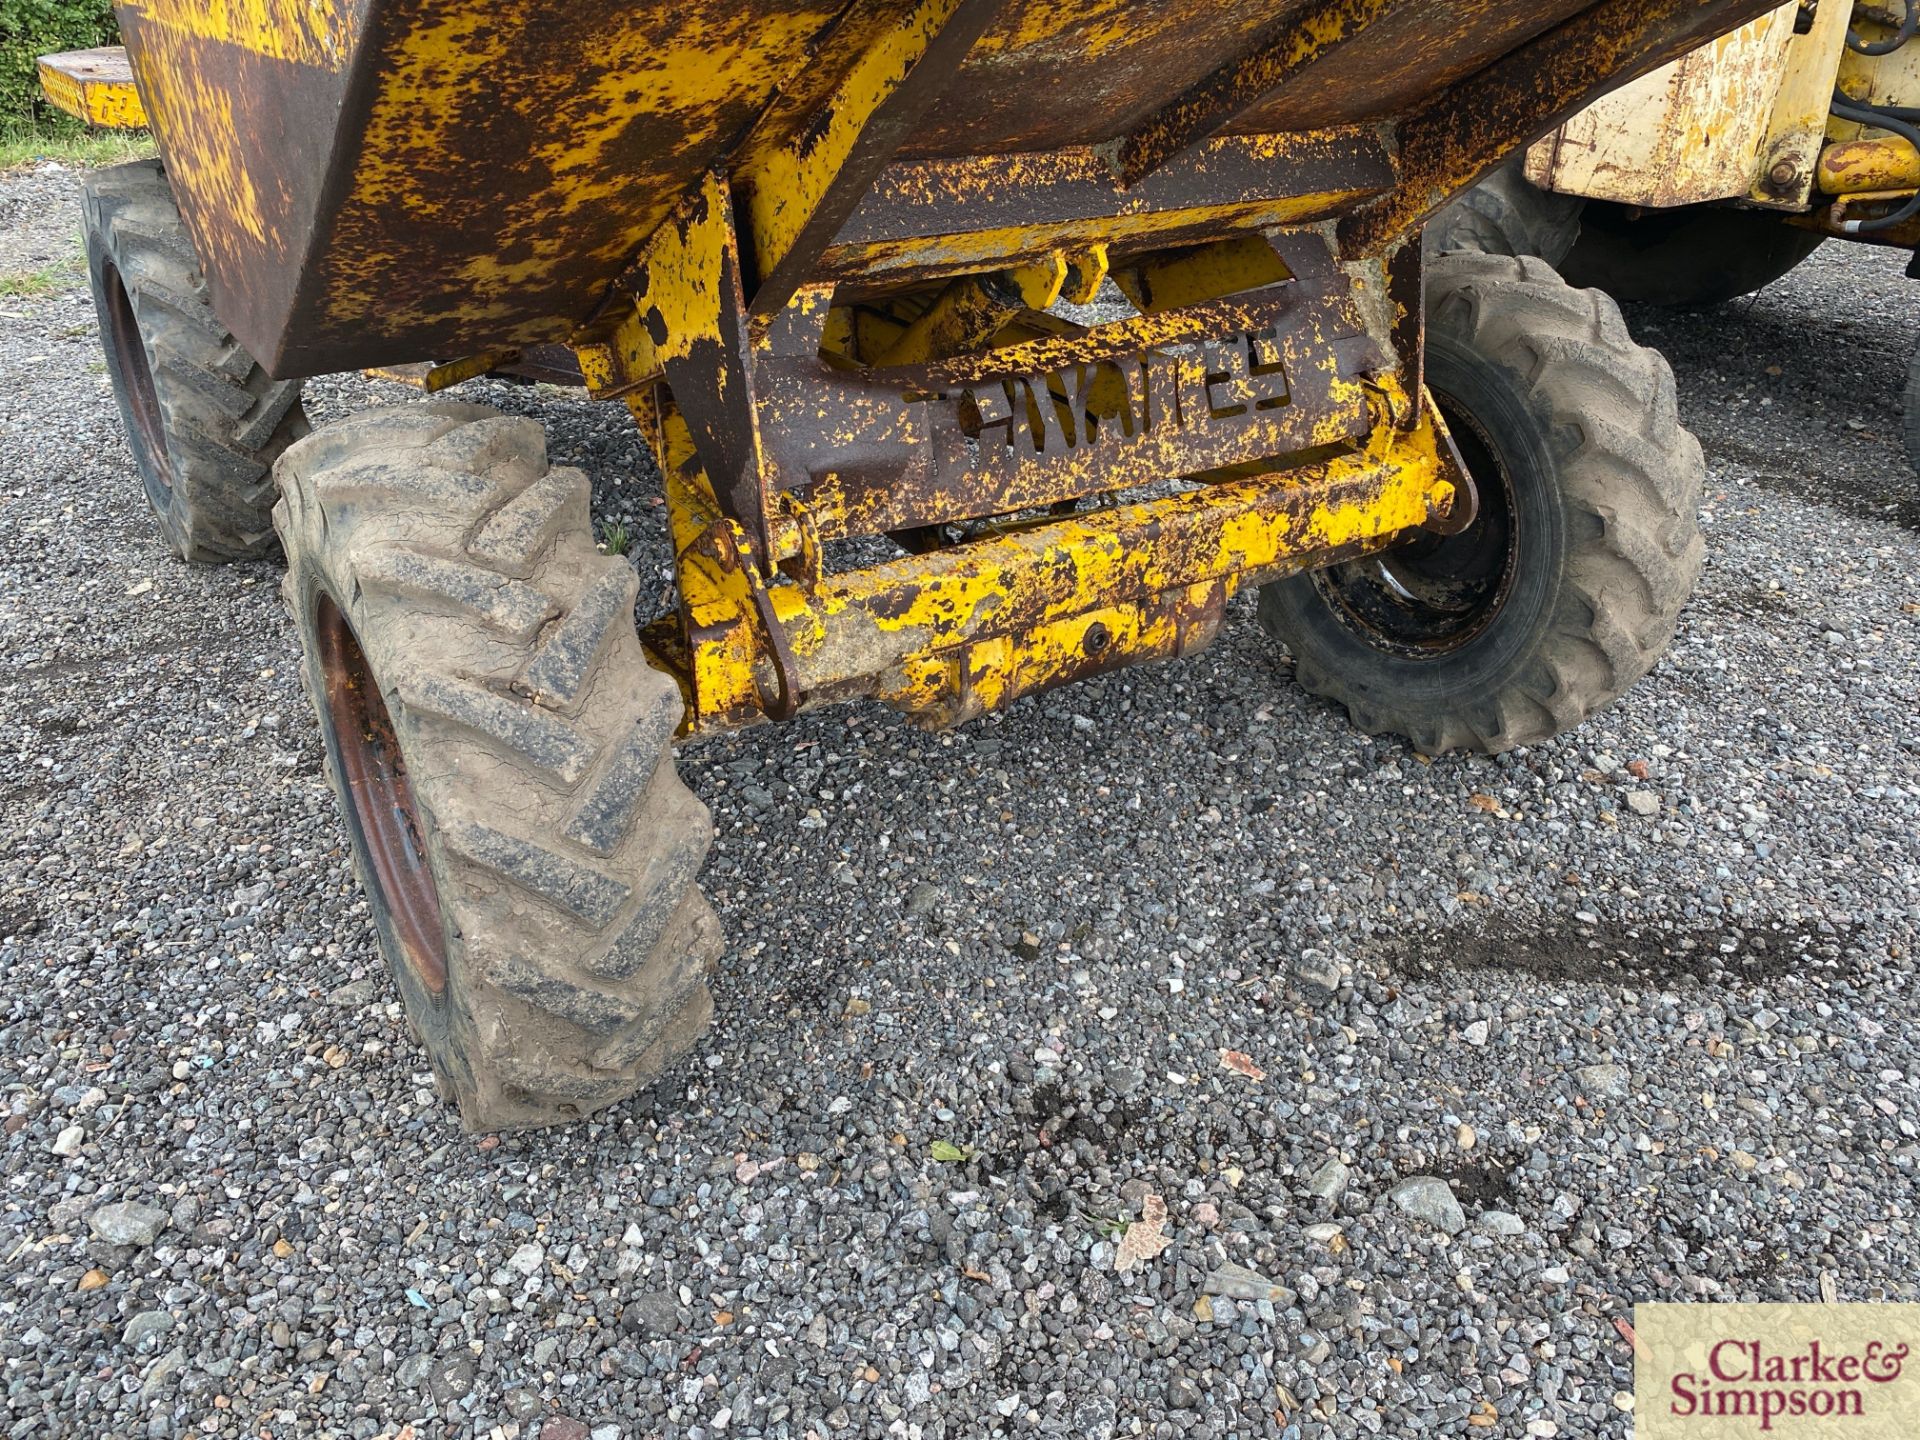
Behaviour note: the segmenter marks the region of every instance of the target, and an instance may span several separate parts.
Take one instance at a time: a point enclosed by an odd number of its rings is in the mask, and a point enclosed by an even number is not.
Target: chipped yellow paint
[[[521,290],[582,262],[613,269],[666,220],[679,196],[660,189],[655,176],[610,160],[636,126],[668,126],[676,153],[719,148],[725,144],[727,118],[753,93],[771,93],[803,63],[809,43],[838,8],[821,2],[762,13],[740,6],[698,4],[681,7],[664,37],[658,11],[610,12],[598,35],[592,73],[556,75],[543,87],[516,83],[509,103],[528,110],[529,149],[514,165],[541,182],[521,201],[485,216],[492,242],[457,267],[458,313],[475,334],[518,312]],[[431,225],[480,223],[460,208],[471,202],[430,157],[458,155],[463,105],[500,91],[502,76],[529,83],[522,57],[539,49],[527,26],[552,22],[535,7],[502,6],[487,0],[442,4],[396,37],[382,69],[343,222],[346,239],[384,229],[396,214]],[[347,323],[394,323],[392,311],[409,303],[384,277],[404,269],[406,257],[398,248],[335,242],[344,259],[330,285],[329,310]],[[631,214],[632,222],[598,247],[583,247],[572,218],[591,213]],[[642,158],[665,173],[675,155],[662,153]]]
[[[919,316],[912,320],[890,345],[876,354],[874,364],[909,365],[988,347],[1008,322],[1024,310],[1044,310],[1059,300],[1071,270],[1066,255],[1053,251],[1041,261],[991,275],[960,277],[949,284]]]
[[[1067,274],[1059,297],[1073,304],[1082,305],[1091,304],[1096,298],[1110,271],[1110,247],[1104,242],[1087,246],[1066,256]]]
[[[129,14],[132,19],[197,39],[231,46],[259,57],[334,70],[344,65],[360,35],[368,0],[225,0],[121,0],[118,9]]]
[[[1829,195],[1849,195],[1909,191],[1920,188],[1920,154],[1907,138],[1891,135],[1830,143],[1821,153],[1816,172],[1818,189]]]
[[[141,87],[142,98],[155,133],[163,137],[163,152],[176,185],[190,191],[200,214],[213,213],[219,221],[195,228],[194,239],[204,268],[215,269],[224,261],[236,266],[246,263],[244,245],[266,246],[270,239],[284,246],[290,237],[272,235],[255,177],[238,163],[238,131],[231,90],[188,65],[147,65]],[[178,37],[162,30],[149,40],[151,50],[164,52]]]
[[[641,332],[651,351],[639,354],[641,372],[653,373],[669,359],[684,358],[699,340],[716,338],[724,298],[722,292],[724,263],[734,242],[729,221],[729,194],[718,176],[710,175],[677,216],[656,230],[635,269],[645,282],[635,299],[642,316]]]
[[[148,121],[123,47],[101,48],[42,56],[37,63],[39,83],[47,99],[58,108],[92,126],[109,129],[136,130],[146,128]]]
[[[686,357],[698,341],[718,340],[724,270],[729,258],[737,265],[728,189],[718,175],[710,175],[673,217],[654,230],[629,273],[637,286],[633,306],[625,309],[605,339],[592,332],[575,336],[571,342],[589,392],[597,398],[611,398],[632,392],[662,376],[666,360]],[[795,304],[828,304],[831,289],[805,286]]]
[[[811,703],[869,694],[933,724],[954,723],[1036,689],[1098,669],[1177,654],[1206,643],[1222,603],[1239,587],[1379,547],[1448,510],[1455,497],[1431,422],[1406,432],[1379,422],[1365,448],[1293,468],[1258,469],[1169,496],[1058,519],[1007,522],[964,544],[806,583],[778,583],[764,594],[795,660],[791,681]],[[730,543],[683,423],[668,411],[663,459],[689,646],[684,669],[696,731],[761,719],[774,686],[771,651],[759,634],[749,565],[726,563]]]
[[[903,694],[943,696],[939,709],[915,713],[925,724],[953,725],[1004,706],[1021,696],[1125,664],[1173,658],[1202,649],[1215,635],[1232,587],[1219,580],[1175,587],[1158,595],[1097,607],[1065,620],[1040,624],[1018,635],[990,635],[970,645],[913,656],[901,664]],[[1093,634],[1101,637],[1100,651],[1090,656],[1087,643]]]
[[[1191,249],[1120,271],[1115,280],[1138,309],[1145,313],[1166,311],[1274,284],[1289,278],[1289,271],[1271,245],[1259,236],[1245,236]]]
[[[1137,178],[1218,129],[1258,96],[1265,94],[1382,19],[1403,4],[1403,0],[1326,0],[1297,11],[1277,39],[1215,72],[1197,88],[1159,110],[1121,142],[1119,153],[1122,173]]]
[[[522,357],[517,349],[491,351],[449,362],[420,362],[410,365],[369,368],[362,372],[368,377],[406,385],[433,394],[516,362]]]
[[[1010,259],[1083,244],[1090,230],[1096,230],[1108,246],[1143,246],[1149,243],[1214,237],[1225,231],[1246,231],[1316,219],[1370,192],[1351,190],[1170,210],[1125,212],[1101,219],[1096,226],[1084,221],[978,230],[959,234],[831,247],[822,262],[828,274],[883,276],[891,272],[942,273],[987,267]]]
[[[1823,142],[1852,8],[1848,3],[1818,5],[1806,34],[1794,34],[1787,49],[1786,71],[1773,104],[1748,197],[1749,203],[1789,210],[1806,210],[1811,200],[1816,159]]]
[[[1015,288],[1023,305],[1043,310],[1074,284],[1090,299],[1106,276],[1107,245],[1074,253],[1040,250],[1040,260],[1004,272],[960,275],[915,319],[890,328],[887,342],[859,348],[867,363],[912,364],[987,344],[1017,309],[998,297]],[[655,338],[645,301],[624,313],[605,338],[580,334],[572,340],[590,393],[602,399],[623,395],[658,378],[668,354],[683,354],[692,340],[712,335],[717,312],[697,268],[692,268],[681,226],[669,222],[656,231],[643,258],[657,250],[673,258],[671,270],[681,278],[669,298],[684,303],[663,313],[670,336],[665,349]],[[1140,348],[1197,339],[1189,321],[1154,319],[1159,312],[1277,283],[1289,275],[1269,243],[1249,234],[1113,273],[1117,284],[1145,314],[1125,320],[1131,343]],[[987,252],[1033,253],[1021,231],[991,231],[960,239]],[[995,364],[1042,371],[1053,363],[1042,340],[1027,353],[999,357]],[[707,270],[717,273],[720,226],[706,228]],[[832,287],[819,285],[804,292],[798,303],[826,303]],[[711,186],[699,203],[709,221],[720,213]],[[853,356],[855,348],[841,345],[838,352]]]
[[[1786,4],[1594,103],[1528,149],[1526,164],[1529,180],[1553,191],[1658,207],[1735,197],[1757,207],[1796,212],[1808,209],[1816,189],[1830,195],[1913,187],[1910,145],[1878,132],[1862,144],[1863,127],[1830,117],[1835,86],[1853,98],[1900,106],[1920,105],[1920,47],[1909,46],[1880,57],[1857,54],[1844,44],[1851,25],[1872,41],[1892,33],[1881,11],[1842,0],[1816,7],[1805,33],[1792,33],[1800,6]]]
[[[1788,3],[1624,86],[1577,113],[1526,151],[1525,172],[1531,183],[1554,192],[1655,207],[1667,207],[1746,196],[1757,182],[1772,110],[1786,78],[1797,3]]]
[[[628,400],[637,417],[656,428],[682,607],[682,629],[688,644],[685,671],[678,676],[690,702],[685,730],[698,728],[702,696],[739,724],[761,717],[765,709],[761,696],[774,693],[771,666],[754,631],[752,563],[738,554],[737,527],[725,519],[701,468],[691,434],[676,409],[659,404],[655,391]],[[657,667],[675,672],[672,657],[652,656]]]
[[[296,272],[309,238],[290,211],[285,173],[250,160],[263,139],[259,117],[248,110],[259,98],[264,70],[274,70],[277,78],[299,71],[318,88],[333,84],[356,35],[362,5],[271,0],[209,4],[192,0],[132,0],[117,7],[142,119],[153,130],[202,267],[223,306],[241,276],[287,277]],[[302,139],[324,147],[325,134]],[[301,153],[302,163],[325,150]]]
[[[1830,232],[1841,232],[1849,212],[1857,219],[1874,213],[1875,201],[1906,199],[1920,184],[1920,164],[1910,143],[1880,128],[1828,116],[1824,137],[1834,142],[1821,151],[1818,166],[1818,189],[1841,199],[1816,214]],[[1874,106],[1920,107],[1920,43],[1909,43],[1877,57],[1843,49],[1838,66],[1837,89],[1851,99]],[[1867,41],[1884,43],[1895,34],[1889,12],[1862,2],[1854,7],[1854,26]],[[1874,238],[1893,244],[1912,244],[1909,226],[1880,231]]]
[[[1030,4],[1015,6],[1011,19],[989,31],[974,50],[974,58],[988,64],[1004,57],[1027,57],[1036,51],[1063,50],[1068,54],[1096,59],[1120,49],[1138,37],[1140,26],[1156,18],[1142,13],[1136,0],[1088,0],[1084,3],[1052,5]]]
[[[1840,55],[1837,87],[1852,100],[1869,104],[1912,107],[1920,104],[1920,43],[1908,43],[1884,55],[1870,56],[1845,47]],[[1883,43],[1895,35],[1889,11],[1897,12],[1898,6],[1875,5],[1862,0],[1853,8],[1853,27],[1866,41]],[[1852,138],[1859,130],[1845,122],[1837,122],[1828,132],[1831,138]]]
[[[609,5],[554,0],[393,2],[370,24],[372,0],[125,0],[141,89],[220,302],[245,307],[291,369],[381,344],[392,354],[473,355],[423,374],[427,385],[487,367],[512,345],[572,335],[590,388],[624,397],[663,461],[686,647],[657,661],[680,670],[698,727],[752,721],[792,694],[814,703],[866,694],[944,724],[1078,676],[1204,645],[1239,587],[1386,546],[1454,501],[1437,419],[1391,423],[1420,410],[1379,362],[1355,357],[1350,308],[1296,325],[1285,305],[1232,300],[1287,276],[1256,230],[1328,220],[1394,184],[1396,98],[1340,144],[1303,132],[1207,141],[1158,187],[1121,183],[1109,139],[1189,145],[1257,91],[1408,0],[1309,0],[1288,7],[1017,0],[969,51],[992,6],[961,0],[802,0]],[[744,271],[757,321],[797,293],[842,353],[925,367],[909,381],[922,399],[973,365],[1031,376],[1039,414],[1084,336],[1064,336],[1037,314],[1064,295],[1089,301],[1115,261],[1141,312],[1097,339],[1186,352],[1166,368],[1206,389],[1200,341],[1244,340],[1248,373],[1277,350],[1286,381],[1311,381],[1311,409],[1277,390],[1193,417],[1219,437],[1127,434],[1131,446],[969,468],[958,442],[932,502],[878,464],[779,495],[762,526],[762,466],[750,394],[756,359],[672,372],[733,513],[718,504],[691,434],[658,378],[719,342],[768,348],[804,327],[740,328]],[[889,482],[923,534],[943,506],[980,525],[963,542],[849,573],[821,574],[820,541],[856,532]],[[873,177],[928,80],[950,59],[963,75],[901,149],[890,195]],[[878,197],[863,235],[920,235],[818,252],[870,181]],[[1407,67],[1495,59],[1443,54],[1431,18],[1401,35]],[[827,310],[841,281],[848,301],[885,311],[891,354],[866,344],[854,316]],[[996,207],[1012,226],[973,229],[975,203],[1009,182],[1037,201]],[[1086,134],[1100,118],[1146,115],[1137,135]],[[1167,261],[1141,259],[1175,244],[1207,247]],[[1171,480],[1177,492],[1140,500],[1135,486]],[[1271,198],[1286,175],[1318,193]],[[996,67],[1008,93],[968,87]],[[966,117],[972,99],[1004,104],[1005,113]],[[798,423],[837,424],[826,400]],[[1534,113],[1517,101],[1489,108],[1516,121]],[[1116,411],[1080,411],[1097,435]],[[1063,499],[1099,507],[1065,516],[1049,509]]]
[[[828,189],[850,156],[875,112],[899,88],[940,30],[959,8],[960,0],[920,0],[898,24],[887,28],[863,51],[816,114],[825,121],[808,126],[803,133],[766,146],[748,145],[735,175],[746,196],[747,229],[759,274],[768,274],[783,261],[824,200]]]
[[[582,374],[585,387],[594,399],[614,398],[620,392],[623,372],[621,359],[615,354],[619,340],[599,342],[576,338],[571,347]],[[621,331],[638,325],[638,315],[630,315],[622,322]],[[634,369],[639,370],[641,355],[635,345]],[[645,355],[651,355],[651,343],[649,338]],[[646,383],[644,378],[636,381],[636,385]]]
[[[1035,310],[1044,310],[1059,300],[1069,275],[1069,264],[1064,252],[1054,251],[1028,264],[1014,267],[1008,275],[1024,307]]]

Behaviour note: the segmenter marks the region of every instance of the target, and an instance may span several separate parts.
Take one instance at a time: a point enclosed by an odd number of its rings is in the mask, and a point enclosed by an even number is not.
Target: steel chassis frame
[[[1471,521],[1473,490],[1423,386],[1420,226],[1432,209],[1580,101],[1626,55],[1658,64],[1712,32],[1699,18],[1628,0],[1596,6],[1394,124],[1275,136],[1228,133],[1253,100],[1397,8],[1393,0],[1331,0],[1103,148],[957,160],[894,160],[894,152],[999,9],[1002,0],[923,0],[903,24],[848,37],[849,53],[822,59],[845,77],[815,110],[771,109],[723,173],[713,173],[643,248],[607,306],[573,341],[590,392],[629,403],[664,470],[682,604],[677,618],[646,631],[649,653],[682,682],[694,733],[789,716],[810,705],[870,695],[935,725],[955,724],[1027,693],[1143,660],[1177,657],[1209,642],[1235,589],[1381,549],[1418,527],[1457,528]],[[835,540],[891,534],[909,553],[862,569],[833,574],[824,557]],[[1057,300],[1088,301],[1111,277],[1134,313],[1084,324],[1059,319]]]
[[[1261,102],[1309,72],[1333,74],[1360,37],[1419,35],[1427,0],[1318,0],[1280,12],[1246,49],[1105,144],[1040,152],[917,159],[905,148],[1008,0],[907,0],[849,8],[741,138],[653,232],[568,342],[591,393],[625,401],[652,442],[666,478],[680,613],[645,632],[650,656],[682,683],[690,733],[791,716],[806,706],[871,695],[936,725],[954,723],[1048,685],[1205,645],[1235,589],[1384,548],[1416,527],[1463,527],[1475,498],[1423,383],[1420,225],[1441,204],[1610,84],[1652,68],[1768,8],[1771,0],[1598,0],[1392,118],[1310,131],[1252,133]],[[88,54],[53,58],[47,89],[77,114],[145,118],[130,78]],[[498,349],[414,370],[430,390],[506,366],[551,374],[551,357]],[[838,542],[881,534],[900,543],[900,558],[849,570],[832,564]],[[1067,319],[1058,302],[1091,302],[1111,280],[1131,309]]]

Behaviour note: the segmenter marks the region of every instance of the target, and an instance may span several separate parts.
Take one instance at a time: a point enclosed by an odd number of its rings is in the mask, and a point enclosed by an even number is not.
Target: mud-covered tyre
[[[638,578],[625,560],[599,554],[592,538],[586,478],[576,469],[548,469],[540,426],[481,407],[437,401],[365,413],[318,431],[285,453],[275,470],[282,497],[273,515],[290,565],[285,583],[355,864],[387,959],[439,1082],[470,1130],[503,1129],[583,1118],[654,1081],[693,1044],[712,1012],[707,980],[720,950],[718,924],[696,881],[712,835],[708,812],[676,776],[669,743],[683,712],[677,686],[645,661],[632,617]]]
[[[84,226],[90,281],[110,376],[138,473],[165,543],[181,559],[208,563],[260,557],[274,551],[272,464],[283,451],[308,431],[297,381],[272,381],[213,313],[203,275],[160,162],[142,161],[97,171],[83,181]]]
[[[1511,159],[1437,213],[1424,229],[1423,238],[1428,256],[1459,252],[1538,257],[1557,265],[1579,238],[1585,199],[1544,191],[1526,179],[1522,158]]]
[[[1559,264],[1570,285],[1602,289],[1622,303],[1644,303],[1680,309],[1710,307],[1746,295],[1784,276],[1818,248],[1825,236],[1787,223],[1776,213],[1715,206],[1693,206],[1663,211],[1636,211],[1608,202],[1593,201],[1585,209],[1578,239]]]
[[[1633,343],[1612,300],[1597,292],[1573,290],[1542,260],[1461,254],[1438,258],[1429,270],[1427,378],[1480,494],[1479,518],[1459,536],[1419,535],[1380,555],[1276,582],[1261,591],[1260,618],[1295,657],[1297,683],[1344,706],[1361,730],[1402,734],[1426,754],[1458,749],[1495,752],[1559,735],[1623,694],[1665,650],[1703,561],[1696,511],[1705,468],[1697,441],[1679,424],[1671,369],[1658,353]]]

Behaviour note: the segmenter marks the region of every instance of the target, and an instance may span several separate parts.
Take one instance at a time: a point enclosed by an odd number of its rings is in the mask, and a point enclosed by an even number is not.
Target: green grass
[[[604,524],[599,548],[606,554],[617,556],[626,554],[630,546],[631,538],[625,526],[618,521],[611,521]]]
[[[31,298],[60,293],[77,287],[86,272],[86,265],[83,257],[71,256],[33,271],[0,274],[0,298]]]
[[[0,174],[47,159],[79,167],[107,166],[148,157],[156,152],[149,132],[91,130],[76,121],[35,124],[16,122],[0,126]]]

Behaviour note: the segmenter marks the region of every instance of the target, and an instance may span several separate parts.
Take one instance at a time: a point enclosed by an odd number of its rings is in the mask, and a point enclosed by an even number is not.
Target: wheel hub
[[[1473,521],[1455,535],[1423,532],[1384,552],[1314,572],[1313,582],[1334,615],[1378,649],[1410,659],[1435,659],[1460,650],[1484,632],[1503,607],[1512,588],[1520,539],[1513,479],[1486,432],[1458,407],[1437,399],[1479,498]]]

